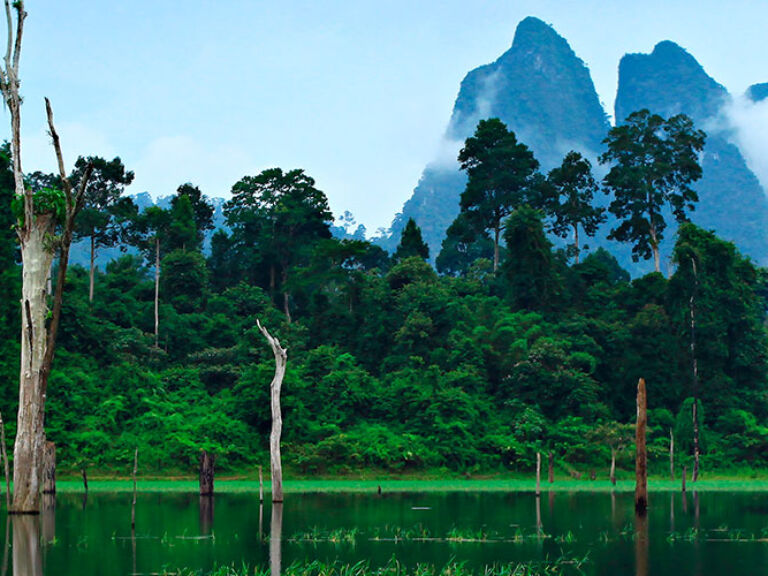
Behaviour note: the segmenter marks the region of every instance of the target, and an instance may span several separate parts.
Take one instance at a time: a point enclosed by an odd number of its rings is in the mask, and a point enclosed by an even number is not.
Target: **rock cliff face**
[[[621,121],[634,111],[645,108],[666,117],[680,113],[689,115],[698,127],[707,132],[708,137],[702,160],[703,178],[695,185],[700,201],[690,219],[702,227],[715,230],[718,235],[736,244],[740,250],[762,264],[768,263],[768,200],[756,176],[751,172],[738,148],[730,142],[734,139],[721,116],[722,108],[731,98],[726,89],[707,74],[694,57],[673,42],[666,41],[658,44],[650,54],[628,54],[622,60],[619,67],[619,83],[615,108],[617,121]],[[667,231],[663,251],[669,257],[673,240],[674,226]]]
[[[551,26],[531,16],[518,24],[512,47],[493,63],[471,70],[463,80],[445,136],[448,146],[456,151],[451,162],[434,163],[426,167],[412,197],[404,206],[402,213],[395,218],[387,247],[395,247],[406,222],[412,217],[421,228],[433,256],[437,255],[446,230],[458,213],[460,195],[467,180],[454,159],[465,139],[473,134],[479,120],[497,116],[533,150],[543,169],[548,170],[558,164],[569,150],[576,149],[591,156],[597,155],[608,127],[607,117],[600,103],[587,67],[576,55],[565,40]]]

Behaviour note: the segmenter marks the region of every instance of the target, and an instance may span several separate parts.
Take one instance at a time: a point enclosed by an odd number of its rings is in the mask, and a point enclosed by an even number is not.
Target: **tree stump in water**
[[[55,494],[56,490],[56,481],[55,477],[56,465],[56,452],[55,443],[47,440],[44,445],[43,458],[43,494]]]
[[[635,508],[637,513],[641,515],[645,514],[647,509],[647,456],[646,439],[647,417],[647,404],[646,385],[644,379],[640,378],[638,382],[637,395],[636,449],[636,475]]]
[[[210,496],[214,494],[214,474],[215,456],[207,451],[203,450],[200,455],[199,484],[200,496]]]
[[[548,481],[550,484],[554,483],[554,453],[549,451],[548,460]]]

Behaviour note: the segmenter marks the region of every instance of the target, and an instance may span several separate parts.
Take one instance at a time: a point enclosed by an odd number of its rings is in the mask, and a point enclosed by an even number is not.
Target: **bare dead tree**
[[[640,515],[645,515],[647,508],[647,453],[646,440],[647,418],[647,402],[646,385],[644,379],[640,378],[638,382],[637,393],[637,411],[636,434],[636,475],[635,506],[636,512]]]
[[[36,205],[34,191],[25,187],[21,160],[19,70],[22,39],[26,14],[23,0],[14,1],[4,0],[8,33],[5,56],[0,67],[0,88],[11,119],[11,145],[15,193],[22,200],[23,210],[18,214],[17,235],[20,243],[22,260],[22,287],[21,310],[22,316],[21,361],[17,431],[14,453],[14,488],[12,513],[39,513],[41,474],[44,440],[44,416],[48,377],[53,360],[56,339],[61,313],[62,298],[75,219],[83,204],[85,191],[92,167],[87,168],[77,190],[73,190],[65,172],[59,137],[54,126],[50,101],[45,101],[49,129],[56,155],[64,194],[64,213],[57,214],[50,206]],[[59,269],[49,323],[47,278],[57,249],[59,257]]]
[[[280,392],[286,369],[287,359],[287,349],[283,348],[278,339],[270,335],[267,329],[261,325],[257,319],[257,326],[268,342],[273,351],[275,358],[275,373],[270,386],[271,398],[272,427],[270,437],[270,458],[272,493],[272,500],[279,503],[283,501],[282,473],[280,447],[280,440],[282,428],[282,420],[280,402]]]
[[[695,344],[696,338],[695,330],[696,320],[696,297],[698,289],[698,278],[696,262],[694,258],[691,258],[691,262],[694,279],[694,286],[689,300],[690,316],[690,347],[692,367],[693,393],[692,415],[693,431],[693,443],[694,459],[692,477],[692,482],[696,482],[699,474],[699,454],[700,456],[698,405],[699,388],[698,367]]]

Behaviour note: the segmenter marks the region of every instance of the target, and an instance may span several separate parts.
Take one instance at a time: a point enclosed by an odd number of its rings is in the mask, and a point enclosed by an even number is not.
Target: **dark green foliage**
[[[415,256],[420,257],[426,260],[429,259],[429,248],[422,238],[421,231],[413,219],[409,219],[402,233],[401,239],[393,256],[396,261]]]
[[[686,212],[693,211],[698,196],[690,185],[702,177],[698,156],[704,146],[705,133],[695,129],[692,121],[685,115],[673,116],[667,120],[644,109],[629,115],[624,123],[611,129],[605,141],[608,149],[601,157],[601,162],[611,164],[611,168],[604,180],[605,186],[614,196],[608,209],[619,219],[618,225],[612,229],[609,238],[632,243],[634,260],[656,257],[658,270],[658,249],[667,225],[664,213],[669,208],[678,223],[687,220]]]

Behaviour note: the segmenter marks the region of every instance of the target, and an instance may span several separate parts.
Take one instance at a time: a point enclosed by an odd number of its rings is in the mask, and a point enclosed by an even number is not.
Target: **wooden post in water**
[[[640,378],[638,382],[637,395],[636,447],[636,474],[635,507],[637,513],[641,515],[645,514],[647,510],[647,454],[646,439],[647,417],[647,404],[646,385],[644,379]]]
[[[272,501],[276,503],[283,503],[282,470],[281,463],[280,442],[282,427],[282,419],[280,403],[280,394],[282,382],[286,371],[287,357],[287,349],[282,348],[278,339],[270,335],[267,329],[261,325],[257,318],[257,326],[267,340],[273,351],[275,358],[275,373],[270,386],[271,396],[272,427],[270,437],[270,460],[272,491]]]
[[[81,470],[85,494],[87,495],[88,491],[88,485],[87,474],[85,466],[83,466]]]
[[[4,474],[6,490],[6,510],[10,510],[11,506],[10,478],[8,461],[6,448],[5,431],[2,416],[0,413],[0,448],[2,452],[2,456],[4,469]]]
[[[611,446],[611,462],[610,473],[609,477],[612,484],[614,487],[616,484],[615,470],[616,466],[616,455],[617,449],[613,446]]]
[[[263,481],[262,466],[258,466],[259,478],[259,499],[260,503],[263,503],[264,498],[263,491]]]
[[[673,482],[675,478],[674,471],[674,437],[672,428],[670,428],[670,442],[669,449],[670,471],[670,478]]]
[[[541,468],[541,453],[537,451],[536,466],[536,497],[539,498],[541,494],[540,484]]]
[[[203,449],[200,454],[199,481],[199,492],[200,496],[212,496],[214,493],[215,455]]]
[[[554,454],[551,450],[548,455],[548,481],[550,484],[554,483]]]
[[[134,459],[133,478],[133,496],[131,514],[131,526],[133,530],[135,527],[135,512],[136,502],[137,482],[136,475],[137,477],[138,455],[138,448],[136,448],[135,453]]]
[[[682,475],[682,493],[684,494],[686,491],[686,484],[687,466],[683,466]]]
[[[43,459],[43,494],[55,494],[56,490],[56,481],[55,477],[56,467],[56,450],[55,443],[47,440],[44,444]]]

